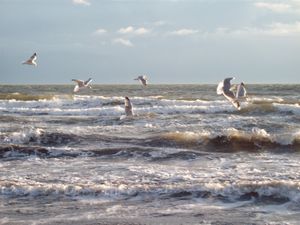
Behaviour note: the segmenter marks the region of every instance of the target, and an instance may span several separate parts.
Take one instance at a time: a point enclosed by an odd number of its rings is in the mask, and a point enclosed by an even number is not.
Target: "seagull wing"
[[[73,92],[78,92],[80,88],[79,89],[79,85],[76,85],[74,88]]]
[[[35,61],[37,58],[37,54],[35,52],[30,58],[30,60]]]
[[[223,81],[223,88],[224,92],[227,91],[229,91],[231,87],[231,83],[230,83],[233,78],[234,80],[234,77],[229,77],[231,78],[225,78]]]
[[[90,78],[84,82],[85,85],[89,85],[92,81],[92,78]]]
[[[232,91],[228,90],[230,91],[223,92],[224,97],[232,103],[234,107],[235,107],[239,110],[241,109],[239,101],[237,100]]]
[[[141,79],[141,83],[145,86],[147,85],[147,80],[143,79]]]
[[[143,75],[145,76],[142,76],[141,81],[144,86],[148,85],[147,84],[147,76]]]
[[[218,84],[217,89],[216,91],[218,95],[224,94],[223,93],[224,81],[222,81]]]
[[[239,98],[246,97],[247,93],[246,89],[245,89],[244,85],[240,84],[239,84],[237,89],[236,96],[237,100]]]
[[[84,85],[84,81],[76,79],[72,79],[72,81],[77,82],[77,83],[79,86],[83,86]]]

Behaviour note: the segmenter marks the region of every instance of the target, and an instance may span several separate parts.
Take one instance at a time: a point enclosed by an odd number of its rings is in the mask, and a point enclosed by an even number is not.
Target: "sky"
[[[140,75],[147,75],[150,84],[214,84],[226,77],[234,76],[237,82],[242,80],[246,83],[299,83],[300,73],[300,0],[251,0],[60,0],[0,0],[0,84],[69,84],[73,78],[85,80],[90,77],[98,84],[135,84],[134,78]],[[37,53],[37,67],[20,64],[35,52]]]

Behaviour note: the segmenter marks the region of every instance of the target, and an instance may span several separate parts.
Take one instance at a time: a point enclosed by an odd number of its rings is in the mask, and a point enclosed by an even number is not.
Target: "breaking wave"
[[[234,128],[230,128],[221,133],[205,131],[196,133],[197,132],[168,132],[161,135],[153,138],[148,142],[154,145],[160,145],[174,147],[178,147],[190,149],[210,150],[241,151],[246,150],[252,151],[264,149],[267,150],[271,149],[274,150],[286,149],[300,150],[300,132],[297,132],[292,135],[290,134],[268,134],[264,129],[254,128],[249,132],[244,131],[240,131]]]
[[[86,115],[91,116],[108,115],[119,116],[124,113],[124,98],[121,96],[110,97],[100,96],[61,96],[59,97],[51,95],[47,96],[33,96],[27,98],[23,96],[27,101],[21,100],[21,97],[8,100],[0,100],[0,111],[7,113],[18,113],[28,115],[54,115],[71,116]],[[163,114],[177,114],[230,113],[271,113],[275,112],[292,113],[296,115],[300,115],[300,107],[298,103],[288,104],[281,101],[273,102],[268,99],[256,100],[251,100],[242,103],[242,111],[237,111],[227,100],[217,100],[211,101],[198,99],[193,101],[185,100],[177,100],[163,99],[153,96],[155,97],[132,97],[131,100],[134,107],[134,111],[138,114],[150,113]],[[39,100],[34,100],[35,98]]]
[[[156,182],[145,182],[137,183],[131,180],[125,181],[119,181],[115,180],[103,182],[91,182],[86,183],[79,180],[75,183],[71,182],[67,183],[65,182],[61,183],[55,182],[46,183],[37,181],[26,181],[26,179],[20,179],[15,181],[10,181],[0,180],[0,195],[11,197],[20,197],[24,196],[37,197],[45,196],[56,197],[69,197],[73,198],[90,196],[93,197],[102,197],[114,199],[149,199],[153,198],[162,200],[167,199],[198,199],[220,201],[226,203],[230,203],[239,201],[249,203],[249,201],[256,202],[260,202],[260,204],[283,204],[288,203],[298,205],[300,201],[299,183],[295,181],[273,181],[265,180],[254,182],[224,183],[212,182],[205,184],[204,180],[196,184],[181,184],[173,185],[170,183],[157,184]]]
[[[294,133],[274,133],[270,134],[266,130],[255,127],[248,131],[240,130],[233,128],[228,128],[221,131],[211,131],[205,130],[196,132],[186,131],[163,132],[158,135],[152,135],[144,138],[129,136],[124,136],[123,132],[120,133],[121,136],[114,134],[97,133],[97,129],[93,131],[87,128],[83,130],[71,130],[67,133],[59,131],[48,132],[40,128],[29,127],[19,131],[2,134],[0,134],[0,138],[4,144],[17,145],[37,145],[46,147],[73,146],[80,144],[86,148],[85,143],[89,143],[90,146],[110,146],[110,147],[121,146],[125,148],[129,146],[144,147],[152,147],[159,148],[164,147],[177,149],[179,148],[206,151],[247,151],[270,150],[274,151],[283,150],[300,150],[300,131],[294,131]]]

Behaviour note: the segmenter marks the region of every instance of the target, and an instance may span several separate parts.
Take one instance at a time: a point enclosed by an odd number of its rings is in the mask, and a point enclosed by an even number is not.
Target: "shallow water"
[[[222,96],[216,96],[216,85],[150,85],[145,88],[138,85],[95,85],[92,90],[83,90],[78,94],[72,95],[73,86],[63,85],[34,85],[12,86],[4,85],[0,90],[0,223],[9,224],[153,224],[297,224],[300,219],[300,168],[299,164],[300,136],[300,126],[299,85],[247,85],[248,99],[242,103],[242,108],[239,112]],[[135,114],[133,118],[120,119],[124,114],[124,96],[128,96],[132,102]]]

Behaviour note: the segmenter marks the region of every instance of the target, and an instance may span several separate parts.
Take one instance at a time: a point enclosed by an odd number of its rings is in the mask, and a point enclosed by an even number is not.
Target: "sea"
[[[74,94],[72,85],[0,85],[0,224],[16,225],[41,224],[72,224],[145,225],[164,224],[176,225],[207,224],[220,225],[263,224],[267,225],[300,224],[300,85],[264,84],[246,84],[248,97],[241,102],[241,110],[237,110],[227,99],[216,94],[216,85],[159,85],[151,84],[146,87],[139,85],[93,85],[93,89],[86,89]],[[134,117],[124,117],[124,96],[131,98],[134,113]]]

